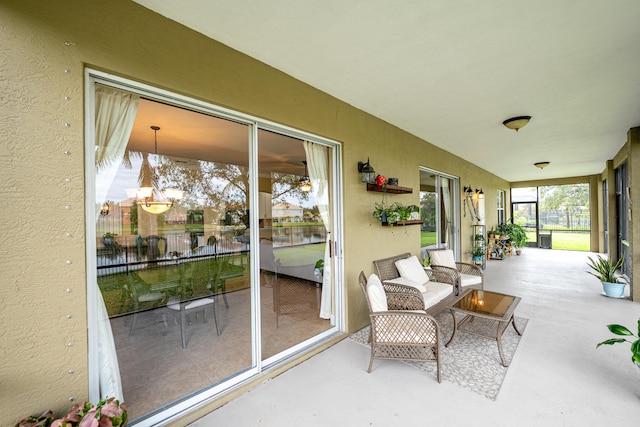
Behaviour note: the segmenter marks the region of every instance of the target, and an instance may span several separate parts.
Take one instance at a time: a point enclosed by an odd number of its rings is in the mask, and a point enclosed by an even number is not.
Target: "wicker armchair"
[[[411,361],[435,361],[437,365],[437,380],[441,383],[440,354],[440,329],[435,319],[424,311],[424,306],[420,292],[414,288],[399,285],[398,292],[389,292],[383,291],[382,285],[375,274],[369,284],[364,272],[360,272],[359,283],[368,305],[371,324],[371,331],[369,339],[371,346],[371,355],[368,372],[371,372],[374,359],[402,360]],[[383,292],[384,305],[388,309],[380,311],[378,307],[379,301],[374,301],[377,287]]]
[[[375,267],[378,275],[383,284],[386,293],[390,293],[407,292],[411,286],[389,283],[390,280],[397,279],[400,275],[395,263],[399,260],[406,259],[412,256],[409,252],[398,255],[373,261]],[[448,306],[455,298],[456,277],[444,270],[426,270],[430,280],[441,283],[445,283],[451,286],[450,295],[437,303],[423,307],[429,315],[436,316]]]
[[[444,271],[452,275],[455,279],[455,295],[458,296],[463,289],[484,289],[483,277],[483,273],[480,267],[471,263],[456,262],[454,258],[453,251],[449,249],[441,249],[429,252],[431,260],[431,268],[435,271]]]

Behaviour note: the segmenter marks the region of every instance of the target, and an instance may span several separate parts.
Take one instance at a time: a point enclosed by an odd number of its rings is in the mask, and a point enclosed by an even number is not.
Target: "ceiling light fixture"
[[[505,120],[502,124],[509,129],[511,129],[517,131],[527,125],[531,119],[531,116],[517,116],[519,117],[515,117]]]
[[[544,169],[545,167],[549,166],[550,162],[546,161],[544,162],[540,162],[534,163],[534,167],[535,166],[540,169]]]
[[[156,200],[154,196],[156,192],[155,192],[153,187],[149,186],[150,187],[142,187],[136,190],[136,194],[138,199],[138,205],[147,212],[157,215],[165,212],[174,206],[175,202],[181,200],[184,194],[183,190],[172,188],[167,188],[159,192],[161,197],[165,200]],[[157,126],[152,126],[150,127],[154,132],[154,153],[157,160],[157,132],[161,128]],[[153,172],[157,181],[157,167]]]
[[[302,162],[305,166],[305,175],[298,181],[298,185],[300,189],[304,192],[308,192],[310,191],[312,187],[310,179],[307,172],[307,162],[306,160]]]
[[[109,214],[110,210],[109,201],[107,201],[103,203],[100,211],[100,215],[102,216],[106,216]]]

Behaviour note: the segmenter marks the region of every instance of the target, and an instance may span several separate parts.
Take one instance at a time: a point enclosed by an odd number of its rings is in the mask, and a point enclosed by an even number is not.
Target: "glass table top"
[[[519,301],[519,297],[497,293],[489,291],[477,290],[474,289],[462,296],[462,298],[452,305],[453,309],[492,316],[500,318],[504,316],[516,301]]]

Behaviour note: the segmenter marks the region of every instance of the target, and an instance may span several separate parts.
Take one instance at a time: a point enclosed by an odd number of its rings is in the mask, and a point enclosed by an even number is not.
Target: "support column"
[[[635,248],[640,248],[640,210],[636,215],[634,212],[634,200],[640,208],[640,126],[629,130],[627,135],[629,146],[628,172],[629,176],[629,219],[629,240],[630,244],[629,251],[629,255],[631,262],[630,269],[631,291],[631,298],[633,301],[640,302],[640,250],[636,251]],[[638,280],[634,280],[637,276]]]

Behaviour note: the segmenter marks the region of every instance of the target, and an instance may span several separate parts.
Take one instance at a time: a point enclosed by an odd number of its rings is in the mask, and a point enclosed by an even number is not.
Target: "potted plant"
[[[517,255],[520,255],[523,247],[525,246],[528,240],[528,235],[527,237],[526,230],[521,225],[513,223],[514,224],[509,224],[509,235],[511,243],[515,247]]]
[[[640,317],[638,320],[638,335],[634,335],[629,329],[621,325],[615,324],[606,325],[609,331],[619,336],[624,336],[637,338],[633,342],[628,340],[624,338],[611,338],[597,344],[596,349],[602,345],[612,345],[618,343],[627,342],[631,343],[631,349],[632,355],[631,359],[633,363],[640,367]]]
[[[70,412],[61,418],[55,419],[53,412],[49,410],[38,416],[32,416],[25,418],[17,423],[15,427],[85,427],[102,426],[125,427],[128,420],[126,406],[112,397],[103,399],[96,405],[86,402],[82,404],[77,404],[73,406]]]
[[[387,221],[387,215],[390,210],[388,206],[383,203],[375,203],[375,208],[373,212],[372,211],[372,215],[378,222],[382,223],[386,223]]]
[[[419,212],[419,208],[415,205],[411,205],[405,206],[401,204],[396,202],[391,207],[393,211],[398,213],[399,219],[401,221],[406,221],[412,218],[412,214]]]
[[[484,248],[482,247],[483,246],[479,244],[474,246],[472,250],[472,257],[477,260],[482,258],[484,254]]]
[[[600,280],[602,284],[605,295],[618,298],[622,297],[626,283],[620,281],[619,277],[616,274],[616,270],[623,264],[624,257],[620,258],[617,263],[614,263],[608,259],[603,258],[601,255],[597,255],[596,259],[589,257],[587,264],[593,271],[586,271]]]
[[[382,224],[386,224],[391,225],[395,224],[399,219],[399,214],[396,210],[396,204],[389,206],[383,203],[376,203],[375,208],[372,215],[376,220]]]
[[[113,245],[115,241],[115,237],[116,235],[109,232],[106,232],[103,236],[103,242],[104,246],[109,247]]]

